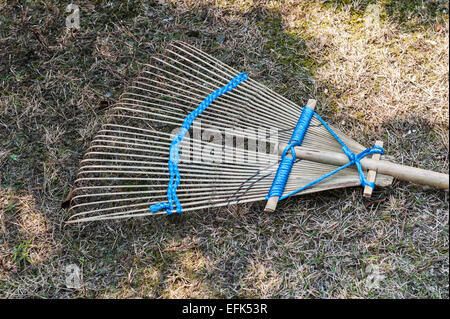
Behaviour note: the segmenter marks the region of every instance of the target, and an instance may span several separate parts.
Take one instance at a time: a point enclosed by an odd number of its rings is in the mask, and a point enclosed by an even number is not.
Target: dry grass
[[[377,189],[371,202],[363,200],[360,189],[337,190],[285,201],[276,214],[262,214],[260,204],[244,205],[228,210],[214,210],[169,218],[147,218],[64,227],[67,212],[59,207],[74,179],[80,158],[99,125],[106,107],[114,102],[151,53],[166,41],[182,39],[200,46],[225,62],[247,73],[299,104],[312,95],[320,99],[319,112],[361,143],[368,145],[376,139],[383,138],[388,153],[399,162],[448,173],[449,136],[448,131],[448,3],[444,1],[379,1],[379,7],[370,6],[374,1],[169,1],[95,1],[81,8],[81,30],[71,31],[65,28],[65,6],[48,1],[0,4],[0,297],[141,297],[160,298],[241,297],[362,298],[448,298],[448,194],[397,182],[390,189]],[[77,264],[84,274],[81,289],[66,288],[64,268],[70,264]],[[369,286],[373,266],[379,267],[379,287]],[[379,24],[370,14],[379,9]]]

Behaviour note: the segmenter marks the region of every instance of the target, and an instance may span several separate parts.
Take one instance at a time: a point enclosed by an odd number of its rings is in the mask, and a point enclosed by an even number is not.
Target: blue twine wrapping
[[[268,194],[266,198],[277,196],[277,198],[281,196],[285,188],[287,181],[295,160],[295,146],[300,146],[302,143],[305,135],[310,123],[312,117],[314,113],[313,109],[309,107],[304,107],[301,114],[290,140],[289,144],[287,146],[284,150],[281,157],[281,161],[271,187]],[[291,156],[288,156],[288,152],[290,152]]]
[[[311,109],[308,107],[304,107],[300,118],[294,131],[289,144],[284,150],[282,154],[280,163],[269,193],[265,198],[268,199],[271,197],[276,196],[281,200],[298,193],[314,185],[344,169],[350,166],[355,165],[358,171],[362,187],[369,186],[373,188],[376,187],[374,183],[367,180],[362,169],[360,161],[363,158],[374,153],[383,154],[383,148],[376,145],[361,152],[355,155],[322,118]],[[349,159],[350,162],[330,172],[300,188],[285,195],[281,196],[283,192],[295,160],[295,151],[294,146],[300,146],[308,128],[312,115],[314,115],[324,126],[338,142],[342,145],[342,149]],[[289,150],[292,157],[287,157]],[[308,121],[306,121],[306,116],[310,117]],[[304,119],[302,120],[306,110],[306,114]],[[301,140],[295,140],[299,138]]]
[[[172,214],[175,203],[176,212],[180,214],[182,213],[182,206],[177,196],[176,191],[181,179],[178,167],[179,157],[179,145],[190,128],[196,117],[200,115],[215,99],[237,87],[242,82],[249,78],[246,73],[241,73],[236,76],[226,85],[216,90],[205,98],[196,109],[191,112],[184,120],[179,133],[173,138],[169,151],[169,160],[168,165],[170,177],[167,189],[167,202],[162,202],[149,206],[152,213],[165,209],[168,215]]]

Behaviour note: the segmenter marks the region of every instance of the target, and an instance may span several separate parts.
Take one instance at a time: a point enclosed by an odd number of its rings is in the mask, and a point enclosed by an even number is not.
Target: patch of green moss
[[[360,1],[350,0],[330,0],[322,2],[322,6],[338,11],[349,10],[351,17],[350,24],[356,27],[364,16],[369,5],[376,4],[380,7],[380,21],[383,22],[387,19],[395,21],[399,23],[401,27],[404,27],[406,31],[422,30],[437,22],[448,21],[449,17],[448,13],[449,9],[448,1],[431,1],[413,0],[409,1],[397,0],[383,0],[379,1],[373,0],[364,0]]]
[[[411,23],[415,24],[419,21],[429,23],[434,23],[437,18],[448,19],[448,1],[426,1],[418,0],[406,1],[390,0],[385,2],[385,8],[388,14],[397,20],[401,23],[412,26]]]
[[[364,0],[360,1],[350,0],[329,0],[322,2],[322,6],[323,6],[329,9],[342,10],[346,8],[350,7],[350,11],[352,15],[356,15],[360,16],[364,13],[367,8],[368,5],[372,4],[376,4],[378,2],[375,0]]]
[[[17,263],[19,269],[23,269],[26,265],[26,264],[30,264],[32,263],[31,259],[29,255],[29,251],[31,247],[31,240],[24,240],[19,243],[14,247],[13,262]]]
[[[283,65],[286,72],[291,73],[308,73],[309,76],[317,67],[317,62],[308,55],[308,49],[305,41],[298,36],[295,32],[291,32],[284,30],[281,17],[271,17],[257,22],[258,26],[263,32],[268,40],[265,44],[265,50],[272,53],[276,61]]]

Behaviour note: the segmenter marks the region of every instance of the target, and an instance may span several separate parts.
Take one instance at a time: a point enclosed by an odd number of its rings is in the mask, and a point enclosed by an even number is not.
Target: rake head
[[[175,135],[179,132],[184,120],[211,92],[226,85],[238,72],[215,58],[185,43],[180,42],[167,46],[163,54],[152,56],[148,64],[144,65],[141,74],[125,92],[107,115],[106,122],[97,133],[81,162],[70,207],[71,216],[69,222],[77,222],[165,214],[165,210],[151,213],[149,206],[167,200],[167,188],[170,178],[168,166],[169,148]],[[270,189],[277,170],[283,143],[288,143],[303,108],[249,78],[231,91],[218,97],[195,121],[180,144],[180,159],[178,166],[181,179],[176,191],[184,212],[263,200]],[[283,194],[288,193],[305,185],[336,168],[336,166],[298,158],[294,164]],[[318,119],[312,118],[302,146],[309,149],[336,152],[341,152],[342,147]],[[360,185],[360,178],[356,169],[350,167],[298,193],[299,195],[330,189]],[[366,148],[333,128],[354,154],[362,151]],[[376,185],[390,185],[393,177],[377,174]]]

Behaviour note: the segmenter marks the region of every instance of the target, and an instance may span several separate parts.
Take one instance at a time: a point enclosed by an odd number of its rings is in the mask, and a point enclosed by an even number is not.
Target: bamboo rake
[[[170,131],[180,127],[184,118],[201,103],[208,94],[224,85],[239,72],[217,59],[185,43],[168,44],[163,54],[152,56],[149,64],[144,66],[142,73],[120,98],[117,104],[111,109],[106,122],[94,138],[83,159],[77,177],[70,209],[70,222],[77,222],[165,214],[164,210],[150,213],[149,206],[165,200],[169,178],[168,164],[169,150],[173,138]],[[220,151],[235,158],[260,158],[261,154],[241,147],[246,143],[273,143],[271,137],[257,135],[259,129],[275,129],[279,132],[277,141],[288,141],[303,109],[299,106],[254,80],[249,78],[233,90],[220,97],[199,118],[203,131],[237,129],[234,133],[235,145],[220,145]],[[273,178],[277,170],[279,158],[288,143],[282,142],[275,146],[273,152],[263,154],[264,161],[223,161],[222,154],[208,154],[209,162],[179,162],[181,181],[177,193],[185,212],[264,200],[271,186]],[[294,148],[297,160],[293,166],[284,191],[292,192],[336,168],[348,163],[348,158],[342,151],[340,145],[323,126],[319,120],[313,117],[302,144]],[[377,186],[389,186],[394,178],[448,190],[448,175],[392,163],[375,157],[361,159],[362,168],[369,171]],[[359,176],[355,168],[349,167],[333,176],[298,193],[305,194],[326,190],[360,185]],[[180,146],[188,145],[192,157],[200,156],[211,145],[191,130]],[[332,128],[355,154],[363,151],[365,147],[334,128]],[[274,210],[278,199],[271,199],[269,204]]]

